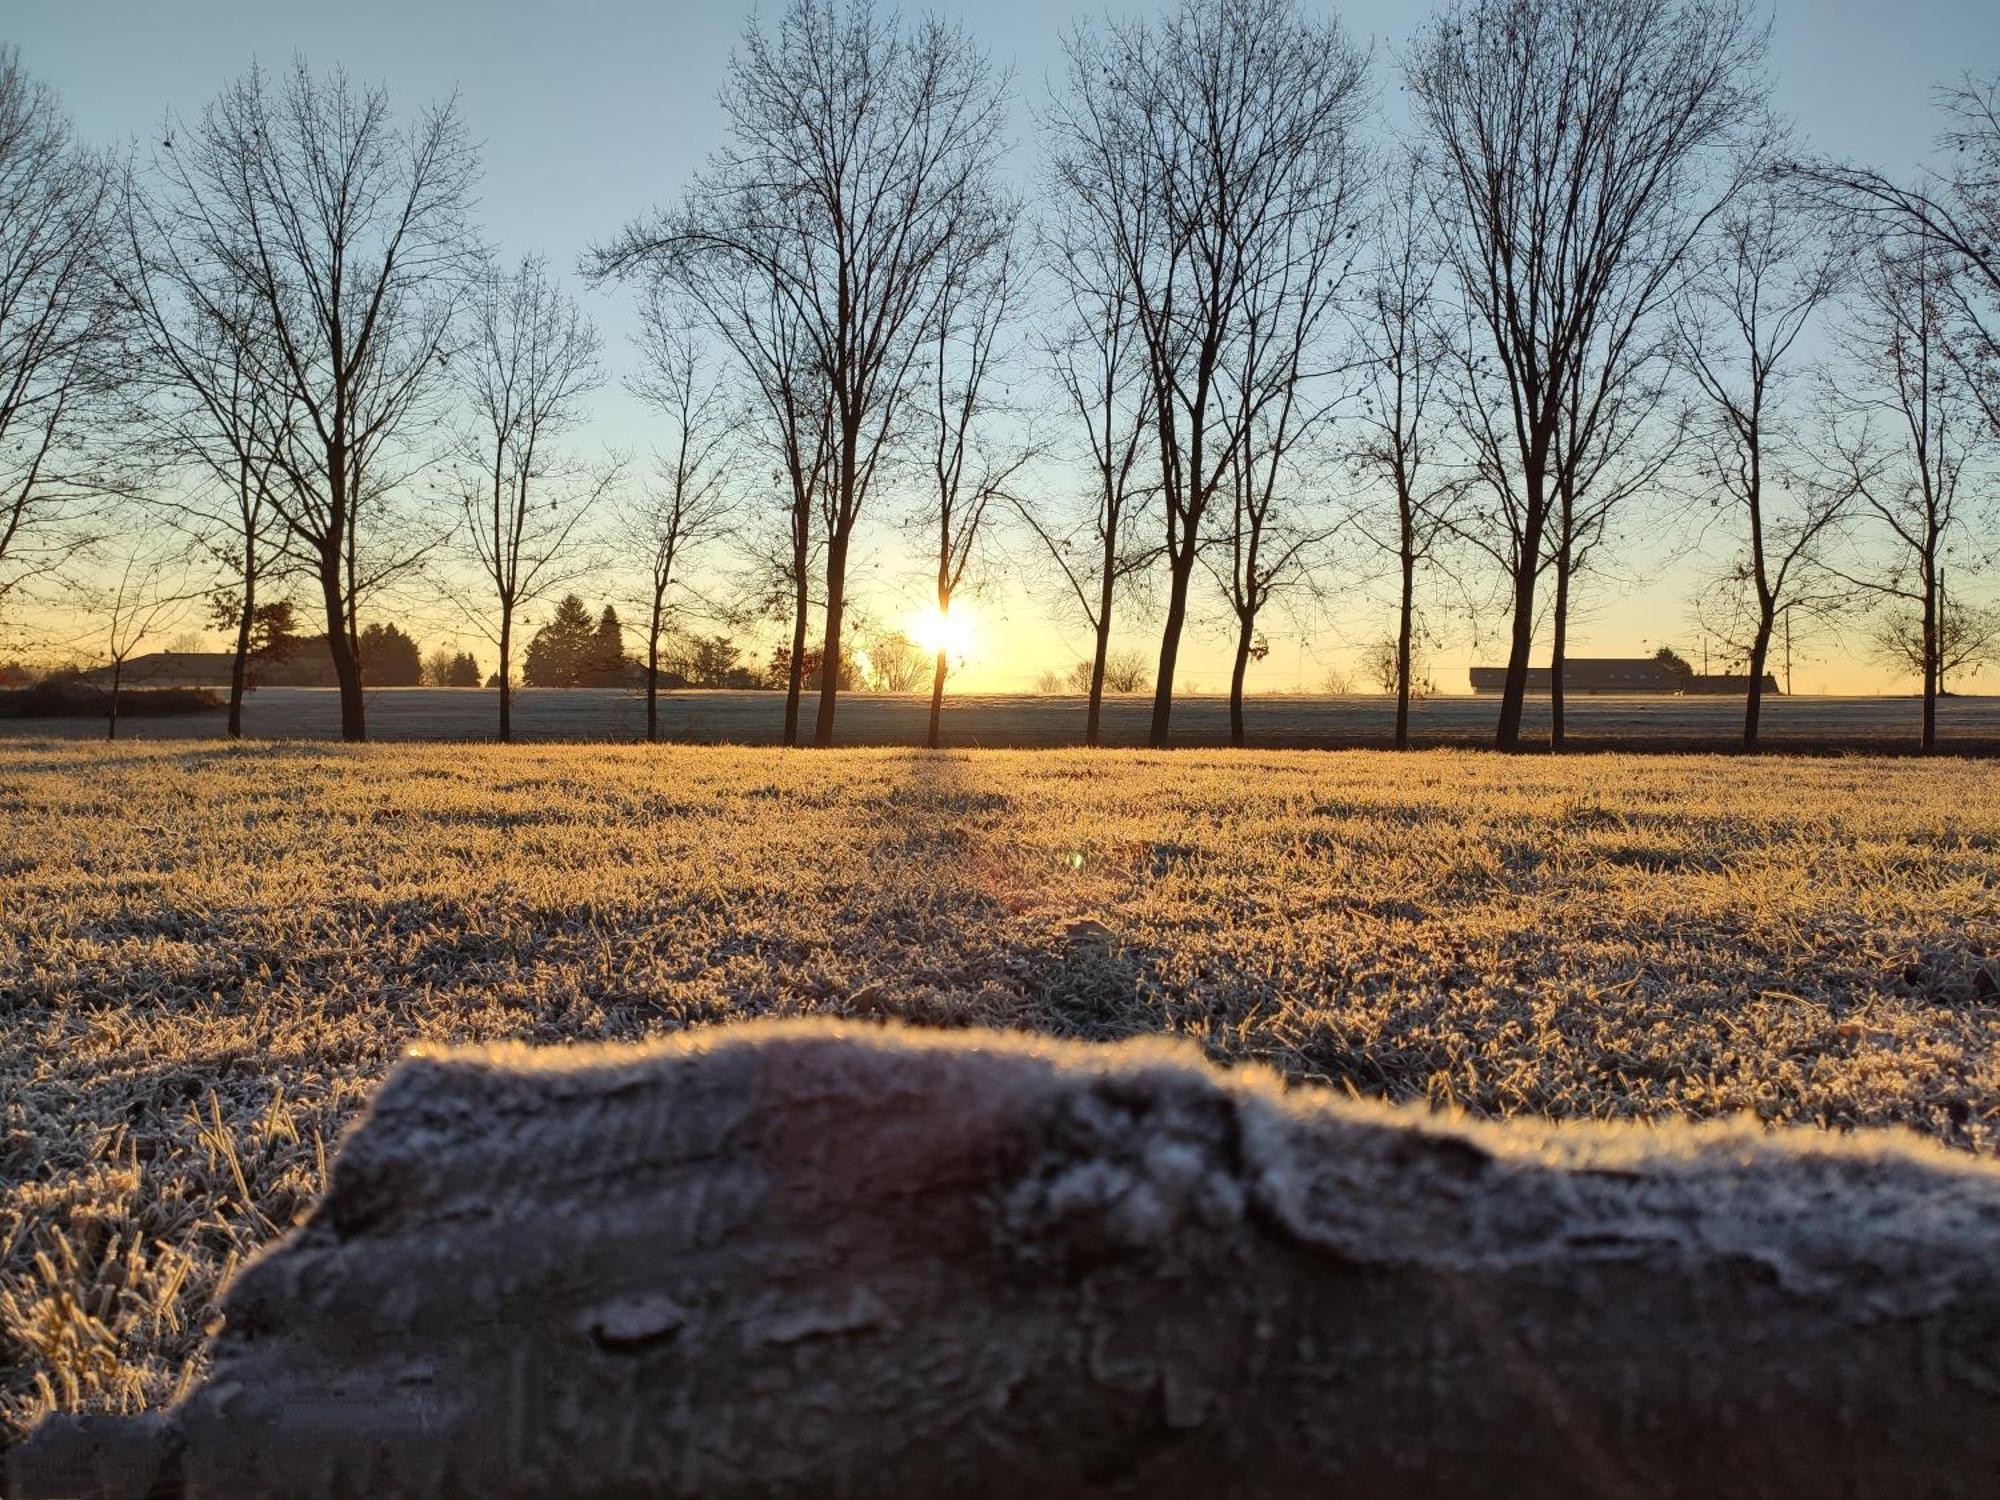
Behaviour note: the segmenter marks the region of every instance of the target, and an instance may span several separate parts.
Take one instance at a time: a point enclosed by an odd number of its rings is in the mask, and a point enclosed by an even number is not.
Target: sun
[[[947,612],[940,611],[935,605],[925,608],[910,619],[910,635],[927,654],[933,656],[942,651],[949,660],[961,661],[969,655],[974,641],[974,624],[971,612],[967,605],[958,602]]]

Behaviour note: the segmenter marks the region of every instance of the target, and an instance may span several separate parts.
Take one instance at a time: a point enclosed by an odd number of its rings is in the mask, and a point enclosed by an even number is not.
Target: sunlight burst
[[[922,610],[910,620],[910,636],[927,654],[934,657],[940,650],[953,662],[963,661],[970,653],[974,639],[973,618],[967,605],[958,602],[946,613],[933,605]]]

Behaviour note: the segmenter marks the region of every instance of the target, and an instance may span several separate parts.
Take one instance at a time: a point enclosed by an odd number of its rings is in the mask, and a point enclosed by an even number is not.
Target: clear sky
[[[86,139],[148,141],[168,108],[189,115],[255,59],[282,64],[295,53],[385,85],[405,109],[457,89],[470,132],[484,143],[483,221],[506,255],[539,250],[564,269],[633,215],[673,196],[722,130],[714,93],[751,6],[666,0],[120,0],[8,0],[0,38],[20,45],[26,66],[60,90]],[[1934,124],[1927,90],[1960,72],[2000,69],[2000,4],[1993,0],[1784,0],[1773,10],[1773,67],[1778,103],[1817,150],[1905,171],[1926,157]],[[1085,634],[1052,594],[1029,599],[1018,584],[1036,563],[1022,550],[978,601],[978,643],[961,685],[1025,688],[1040,670],[1083,654]],[[1016,78],[1015,170],[1026,180],[1034,162],[1029,107],[1060,68],[1062,31],[1106,7],[1035,0],[988,5],[948,0],[929,8],[962,22]],[[1633,581],[1602,585],[1573,632],[1573,654],[1632,654],[1666,642],[1698,654],[1685,572],[1648,580],[1638,559],[1624,559]],[[1274,619],[1272,654],[1252,671],[1253,690],[1312,689],[1363,640],[1383,634],[1391,612],[1349,592],[1349,604],[1303,631]],[[864,603],[878,619],[898,624],[924,597],[919,567],[902,536],[886,524],[874,531],[863,572]],[[1398,113],[1395,55],[1429,7],[1355,0],[1329,7],[1355,37],[1375,41],[1377,87],[1389,116]],[[1795,668],[1799,690],[1874,690],[1892,682],[1866,655],[1825,643]],[[1182,679],[1211,692],[1226,687],[1228,654],[1222,629],[1198,629]],[[621,393],[607,390],[592,440],[644,447],[644,413]],[[629,367],[627,299],[612,292],[585,294],[615,366]],[[1472,647],[1462,640],[1437,661],[1440,686],[1459,691]],[[1135,628],[1131,644],[1156,646],[1150,630]],[[1150,8],[1137,2],[1110,6],[1119,14]]]

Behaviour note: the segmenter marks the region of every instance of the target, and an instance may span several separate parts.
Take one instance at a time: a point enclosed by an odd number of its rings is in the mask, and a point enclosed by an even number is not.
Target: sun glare
[[[913,616],[910,622],[910,635],[927,654],[934,656],[942,650],[951,661],[962,661],[969,655],[974,639],[973,619],[969,608],[962,603],[954,606],[947,614],[933,605]]]

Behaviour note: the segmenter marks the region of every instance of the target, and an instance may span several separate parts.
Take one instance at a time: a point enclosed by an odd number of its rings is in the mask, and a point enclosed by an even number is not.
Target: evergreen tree
[[[623,682],[625,677],[625,650],[621,623],[613,606],[607,605],[603,611],[589,648],[585,680],[591,685],[614,686]]]
[[[359,643],[363,685],[376,687],[415,686],[422,682],[422,662],[417,644],[413,638],[392,624],[387,625],[369,624],[362,632]]]
[[[476,660],[471,654],[462,652],[455,657],[450,666],[446,681],[446,686],[457,687],[478,687],[480,680]]]
[[[528,646],[523,663],[523,682],[532,687],[574,687],[588,680],[598,639],[583,600],[571,593],[561,600],[551,621],[535,633]]]

